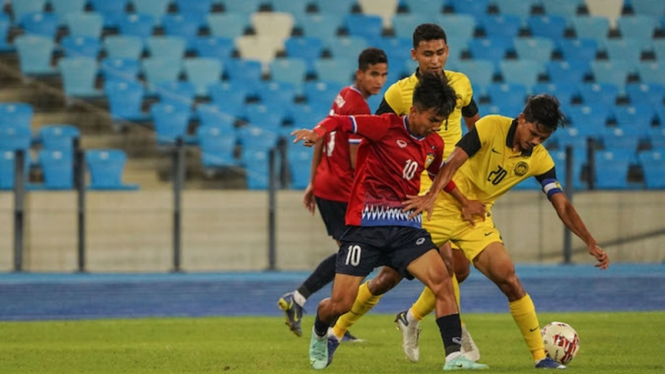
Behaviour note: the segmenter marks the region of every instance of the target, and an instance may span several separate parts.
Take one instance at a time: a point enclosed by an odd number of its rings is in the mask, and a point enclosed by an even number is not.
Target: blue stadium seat
[[[241,82],[229,82],[226,81],[214,84],[208,87],[208,90],[212,103],[218,106],[220,110],[229,115],[235,117],[244,117],[245,115],[246,100],[249,93],[248,88]]]
[[[598,42],[591,39],[561,39],[557,42],[565,60],[571,60],[573,59],[583,61],[591,61],[595,60],[598,48]]]
[[[586,105],[584,106],[572,106],[565,109],[568,118],[574,127],[580,134],[585,136],[589,135],[593,136],[599,134],[606,128],[606,124],[609,117],[609,109],[603,105]]]
[[[44,184],[47,189],[72,189],[74,176],[73,169],[73,154],[64,150],[43,149],[39,151],[39,164],[41,165],[44,178]]]
[[[269,63],[269,69],[272,80],[278,82],[291,83],[300,87],[304,83],[306,70],[306,64],[304,60],[297,58],[278,58]]]
[[[479,106],[479,113],[484,116],[484,115],[497,114],[501,115],[515,118],[521,113],[524,106],[522,105],[509,105],[502,103],[498,104],[492,104],[488,105],[484,104]]]
[[[399,4],[407,7],[410,14],[438,14],[443,12],[445,1],[441,0],[400,0]]]
[[[316,5],[320,14],[338,14],[342,15],[350,13],[353,5],[357,4],[357,0],[339,0],[335,1],[321,0],[315,0],[313,1]]]
[[[313,153],[311,148],[303,147],[299,145],[289,146],[288,153],[288,158],[292,180],[291,187],[293,189],[304,189],[308,186],[310,179],[311,162]]]
[[[501,105],[518,106],[523,107],[527,96],[527,90],[524,85],[512,83],[505,83],[501,84],[492,84],[485,86],[485,92],[490,99],[491,102],[496,105]]]
[[[642,167],[644,173],[645,183],[646,188],[651,189],[665,189],[665,164],[647,164]]]
[[[142,102],[145,92],[143,85],[135,81],[107,81],[105,85],[105,90],[109,103],[109,109],[113,120],[120,121],[124,120],[133,121],[147,120],[148,116],[142,112]]]
[[[382,37],[383,26],[383,22],[381,17],[377,15],[357,14],[347,14],[344,18],[344,25],[350,35],[367,39],[378,38]]]
[[[656,60],[660,62],[665,61],[665,40],[659,39],[656,39],[652,40],[652,48],[655,54],[656,58]],[[664,29],[665,27],[665,23],[663,25]]]
[[[156,139],[158,144],[166,144],[175,142],[179,138],[185,139],[187,132],[189,121],[191,117],[191,109],[185,106],[158,103],[151,105],[150,112],[154,123]]]
[[[326,14],[315,15],[311,15],[303,19],[301,26],[303,30],[304,36],[311,37],[318,37],[324,44],[324,46],[329,47],[335,44],[337,39],[337,32],[342,24],[342,16],[340,15],[325,13]],[[398,34],[397,36],[402,36]]]
[[[332,100],[326,104],[321,102],[308,104],[304,105],[300,104],[293,107],[291,111],[291,115],[293,119],[294,126],[298,128],[311,128],[330,114]]]
[[[201,104],[196,107],[196,115],[198,118],[201,126],[216,127],[220,129],[222,133],[229,135],[235,132],[234,124],[235,122],[235,117],[231,116],[226,113],[216,105],[212,104]]]
[[[288,109],[283,106],[276,106],[274,105],[270,106],[262,104],[253,104],[246,107],[246,116],[250,124],[257,127],[271,131],[278,132],[284,121],[289,115]]]
[[[8,38],[9,30],[11,26],[11,21],[7,15],[3,13],[0,13],[0,52],[9,52],[14,50],[14,46],[8,42]]]
[[[626,189],[629,187],[627,177],[630,164],[630,161],[618,160],[616,158],[617,152],[596,152],[595,157],[595,169],[596,167],[595,184],[596,188],[601,189]]]
[[[235,38],[243,35],[246,29],[250,24],[249,16],[245,14],[235,13],[228,13],[221,13],[223,14],[214,13],[207,16],[207,23],[211,36],[216,37]]]
[[[658,84],[665,85],[665,61],[660,62],[646,62],[637,64],[637,71],[640,77],[640,82],[648,84]]]
[[[617,97],[619,93],[617,86],[607,83],[598,83],[594,84],[580,84],[578,87],[579,93],[582,100],[585,105],[590,105],[594,106],[599,105],[603,105],[611,108],[616,105]]]
[[[140,13],[147,14],[153,17],[157,24],[160,24],[163,16],[167,13],[169,5],[173,0],[134,0],[133,3],[135,10],[135,12]]]
[[[67,96],[80,97],[96,97],[101,95],[101,92],[95,88],[95,84],[98,68],[96,59],[85,57],[78,57],[74,58],[63,58],[59,60],[59,67],[63,81],[63,90]]]
[[[19,24],[28,34],[44,36],[50,39],[55,39],[55,37],[59,23],[57,16],[51,13],[30,13],[22,16]]]
[[[160,82],[155,85],[154,93],[158,96],[160,103],[181,107],[185,107],[188,108],[192,106],[196,93],[196,88],[193,83],[182,81],[173,81],[169,82]]]
[[[545,14],[552,15],[558,15],[563,16],[569,19],[576,15],[580,6],[584,6],[584,0],[541,0],[543,4],[545,10]]]
[[[542,65],[539,61],[524,59],[519,60],[509,60],[501,61],[499,64],[501,70],[501,74],[505,83],[517,83],[526,86],[528,91],[529,89],[538,82],[538,77],[542,70]]]
[[[316,102],[326,104],[330,106],[337,95],[346,85],[337,82],[314,81],[305,82],[303,90],[309,104]]]
[[[429,13],[399,13],[394,16],[392,20],[392,28],[396,37],[402,38],[406,38],[411,39],[413,32],[417,26],[423,23],[431,22],[432,18]]]
[[[149,38],[146,43],[146,46],[151,58],[155,58],[179,61],[183,58],[186,48],[186,41],[184,38],[175,36],[154,36]]]
[[[165,82],[170,82],[177,81],[181,71],[181,65],[180,61],[165,59],[150,58],[142,60],[143,66],[143,71],[150,90],[154,90],[154,86],[158,83]]]
[[[0,127],[0,150],[22,150],[27,151],[30,147],[32,137],[31,128],[20,125],[6,124]]]
[[[150,15],[146,14],[135,13],[123,15],[118,20],[120,32],[122,35],[129,36],[135,36],[144,40],[153,35],[153,30],[156,24],[156,20]]]
[[[122,175],[124,167],[127,161],[127,157],[124,151],[112,149],[96,149],[94,150],[86,150],[85,155],[86,165],[90,173],[90,177],[91,183],[88,188],[94,190],[118,190],[137,189],[139,186],[131,185],[127,185],[122,182]]]
[[[513,39],[507,38],[491,37],[493,38],[479,39],[474,39],[468,42],[468,47],[474,59],[481,59],[495,61],[497,68],[499,60],[503,60],[507,52],[513,49]]]
[[[33,116],[33,109],[31,105],[24,103],[1,102],[0,105],[0,128],[7,126],[16,126],[28,129],[30,129]]]
[[[187,80],[195,86],[197,96],[208,96],[208,86],[221,80],[222,74],[222,65],[219,60],[211,58],[190,58],[184,60],[183,65]]]
[[[485,86],[491,84],[494,75],[495,69],[494,65],[491,61],[487,60],[465,60],[459,65],[459,70],[465,73],[470,80],[475,84],[483,85]]]
[[[473,16],[466,14],[446,14],[444,15],[437,16],[432,20],[444,29],[449,43],[454,43],[454,41],[459,39],[465,43],[469,40],[473,38],[476,26],[476,21]],[[406,39],[410,41],[413,39],[410,34]],[[411,30],[411,35],[415,27]]]
[[[249,59],[232,59],[225,62],[224,66],[225,70],[225,75],[227,75],[229,80],[233,82],[241,82],[246,88],[248,92],[248,95],[258,95],[263,74],[261,61]]]
[[[10,150],[0,149],[0,190],[11,190],[14,185],[14,175],[15,153]]]
[[[284,12],[292,14],[295,20],[295,24],[299,26],[300,20],[307,16],[306,9],[311,0],[292,0],[288,1],[274,0],[271,3],[273,11],[280,12]]]
[[[601,135],[603,144],[605,149],[611,151],[620,151],[626,153],[635,153],[640,139],[644,134],[644,132],[637,131],[633,128],[629,126],[622,128],[606,128]]]
[[[181,14],[168,14],[163,17],[162,22],[163,27],[167,35],[183,37],[187,42],[187,49],[194,49],[197,37],[202,24],[202,20],[198,18]]]
[[[640,15],[654,16],[655,15],[661,15],[665,14],[665,3],[658,0],[630,0],[630,4],[635,14]]]
[[[504,14],[515,15],[524,18],[531,16],[531,10],[533,6],[541,2],[538,0],[532,0],[528,1],[524,0],[493,0],[492,2],[497,6],[500,14]]]
[[[96,38],[79,36],[67,36],[60,40],[61,47],[66,57],[84,57],[96,59],[101,49],[100,41]]]
[[[582,84],[585,76],[589,73],[590,70],[588,62],[583,60],[568,60],[564,61],[551,61],[545,64],[545,68],[551,82],[560,83]]]
[[[522,24],[520,17],[511,15],[487,15],[476,19],[485,32],[487,37],[496,38],[518,38],[519,30]]]
[[[202,58],[212,58],[220,60],[230,59],[235,48],[233,39],[224,37],[198,37],[194,43],[194,48],[198,56]]]
[[[175,0],[176,5],[179,13],[192,16],[202,20],[210,14],[212,4],[211,0]],[[232,1],[235,3],[242,3],[246,1]],[[231,8],[226,8],[226,10],[232,12]],[[225,4],[229,3],[228,0]]]
[[[328,47],[332,54],[334,59],[350,59],[356,61],[358,56],[363,50],[369,46],[366,40],[363,38],[355,36],[351,36],[349,37],[342,37],[338,38],[336,42]]]
[[[234,152],[236,144],[236,139],[234,134],[230,133],[219,127],[215,126],[204,125],[197,128],[197,136],[201,151],[201,161],[204,168],[218,168],[237,164],[234,158]]]
[[[550,61],[552,53],[554,49],[554,45],[553,41],[547,38],[537,37],[531,38],[516,38],[513,43],[519,59],[532,59],[544,63]]]
[[[38,138],[44,149],[53,150],[61,150],[71,154],[73,147],[73,143],[74,139],[80,138],[80,132],[78,127],[70,125],[47,125],[40,128],[39,131]]]
[[[297,94],[301,92],[302,85],[296,85],[292,83],[286,82],[269,81],[262,84],[259,97],[260,97],[262,103],[271,106],[282,106],[289,109],[293,104]]]
[[[111,35],[104,38],[104,48],[109,58],[121,58],[137,60],[140,59],[144,49],[144,41],[140,38],[131,36]]]
[[[446,4],[452,5],[455,13],[469,14],[475,17],[479,17],[485,15],[490,2],[489,0],[453,0]]]
[[[388,58],[388,67],[393,66],[400,67],[404,65],[404,62],[411,59],[410,52],[412,48],[412,41],[411,39],[395,37],[397,38],[382,38],[377,40],[372,43],[374,46],[383,50]],[[449,54],[449,61],[455,58],[450,56],[456,52],[450,51]],[[395,69],[389,69],[388,73],[395,72]],[[387,82],[391,82],[390,78]]]
[[[266,149],[244,149],[241,156],[242,162],[245,167],[246,172],[247,188],[251,190],[256,190],[267,189],[269,184],[268,175],[268,161],[269,163],[268,152]]]
[[[556,96],[560,103],[565,107],[571,104],[572,98],[578,94],[577,84],[572,83],[540,83],[532,86],[532,93],[535,94],[545,93]]]
[[[622,90],[626,83],[628,74],[634,70],[632,65],[625,61],[591,61],[591,69],[593,73],[595,81],[598,83],[610,83],[615,85]]]
[[[622,105],[613,107],[614,117],[619,127],[639,129],[645,131],[651,127],[654,118],[656,114],[652,106],[646,103],[639,103],[628,106]]]
[[[640,60],[643,47],[644,41],[632,38],[623,38],[621,39],[609,39],[604,42],[604,48],[608,55],[610,61],[625,61],[632,65],[638,64]]]
[[[96,13],[88,12],[90,13],[75,13],[67,14],[65,19],[70,36],[81,36],[99,39],[102,33],[103,25],[104,20],[102,16]]]
[[[658,106],[654,106],[654,108],[656,112],[658,120],[659,120],[660,128],[665,129],[665,106],[660,106],[656,105]]]
[[[664,105],[665,95],[665,85],[657,84],[648,84],[643,83],[639,84],[628,84],[626,87],[626,92],[631,101],[632,104],[641,103],[648,103],[655,107]]]
[[[141,67],[138,60],[117,58],[108,58],[101,61],[101,71],[106,82],[113,81],[137,81]]]
[[[314,73],[314,62],[320,57],[323,50],[323,44],[321,40],[315,37],[293,37],[285,40],[285,49],[288,57],[295,58],[299,58],[305,61],[307,68],[307,73]]]
[[[53,13],[56,14],[61,22],[64,22],[67,17],[71,14],[79,14],[84,12],[85,6],[88,0],[48,0],[51,5]],[[100,20],[104,20],[100,18]]]
[[[19,20],[25,15],[30,13],[34,13],[43,12],[46,4],[46,0],[21,0],[17,1],[11,1],[13,15],[15,20]]]
[[[553,40],[559,40],[563,38],[565,30],[567,26],[566,20],[564,17],[557,15],[546,15],[544,16],[535,16],[527,18],[527,24],[533,37],[540,37],[549,38]]]
[[[655,14],[653,15],[637,15],[620,17],[617,21],[617,26],[621,34],[622,38],[648,39],[652,39],[654,33],[659,25]]]
[[[572,21],[573,27],[575,30],[577,38],[585,38],[592,39],[600,43],[604,42],[608,37],[610,26],[609,21],[606,17],[594,16],[580,16],[578,17],[573,17]]]
[[[278,137],[276,132],[264,129],[254,126],[245,126],[240,128],[238,132],[240,142],[243,148],[243,153],[248,150],[256,150],[267,151],[276,145],[278,140]]]
[[[248,15],[255,12],[258,12],[260,5],[265,2],[262,0],[245,0],[241,1],[233,0],[224,0],[224,5],[226,13],[227,12],[239,13]],[[187,1],[183,0],[181,1]]]
[[[324,59],[316,61],[315,64],[316,74],[319,80],[336,82],[344,84],[350,84],[357,68],[357,60],[351,60],[347,58],[340,59],[339,57],[334,59]]]
[[[665,129],[662,125],[657,127],[653,127],[647,130],[648,135],[647,138],[652,148],[656,149],[657,148],[665,149]]]
[[[89,0],[92,5],[93,9],[104,16],[104,23],[105,27],[113,27],[117,26],[120,20],[124,15],[128,0],[118,0],[114,1],[104,0]]]
[[[582,173],[583,167],[586,162],[586,151],[584,143],[581,148],[573,148],[572,161],[573,187],[577,190],[583,190],[587,188],[587,183],[582,180]],[[566,167],[566,153],[564,149],[559,151],[551,152],[550,153],[555,164],[557,177],[561,184],[565,187],[566,175],[568,171]],[[560,129],[556,132],[559,133]]]

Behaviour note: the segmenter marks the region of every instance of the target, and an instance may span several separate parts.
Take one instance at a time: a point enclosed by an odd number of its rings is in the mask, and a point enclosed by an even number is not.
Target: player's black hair
[[[457,98],[455,91],[448,85],[447,78],[443,75],[432,73],[425,73],[420,75],[418,84],[415,87],[413,94],[413,105],[420,110],[426,111],[435,108],[437,114],[446,118],[455,110]]]
[[[360,54],[358,58],[358,70],[364,71],[368,69],[370,65],[382,63],[388,63],[387,57],[384,51],[378,48],[371,47],[363,50]]]
[[[435,24],[431,23],[423,23],[416,27],[413,34],[413,48],[416,49],[421,41],[425,41],[438,40],[443,39],[447,44],[447,39],[446,34],[443,29],[439,26]]]
[[[540,125],[551,131],[556,130],[559,125],[563,126],[565,117],[560,108],[560,104],[557,98],[554,96],[546,94],[541,94],[537,95],[533,95],[529,97],[523,111],[522,111],[527,122],[535,123]]]

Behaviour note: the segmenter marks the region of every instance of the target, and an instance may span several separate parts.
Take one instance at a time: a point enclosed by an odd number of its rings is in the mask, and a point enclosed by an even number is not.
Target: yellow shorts
[[[473,262],[473,259],[489,245],[495,242],[502,243],[500,232],[495,228],[491,213],[487,213],[485,221],[476,221],[475,227],[462,219],[459,210],[435,208],[431,220],[424,218],[422,227],[429,232],[435,245],[440,246],[449,240],[453,244],[453,248],[457,247],[462,250],[469,261]]]

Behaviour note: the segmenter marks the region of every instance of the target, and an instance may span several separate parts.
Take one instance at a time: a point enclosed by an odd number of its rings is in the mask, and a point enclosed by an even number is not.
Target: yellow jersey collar
[[[514,146],[514,139],[517,128],[517,119],[514,119],[512,122],[507,135],[506,142],[506,146],[512,150]],[[529,157],[532,155],[533,149],[525,151],[524,149],[521,153],[522,156]]]

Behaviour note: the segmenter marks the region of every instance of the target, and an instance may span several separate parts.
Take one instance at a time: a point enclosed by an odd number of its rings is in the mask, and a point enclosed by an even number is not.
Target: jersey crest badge
[[[518,162],[515,167],[514,170],[514,174],[519,177],[526,175],[529,169],[529,167],[527,163],[525,162]]]
[[[435,156],[434,154],[430,153],[428,153],[426,159],[425,164],[425,168],[428,168],[434,160]]]

